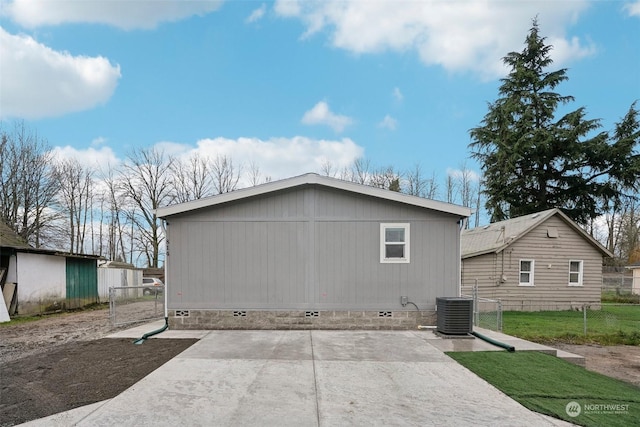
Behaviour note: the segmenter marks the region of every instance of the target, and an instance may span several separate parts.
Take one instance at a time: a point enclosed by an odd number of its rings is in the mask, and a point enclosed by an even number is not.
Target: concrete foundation
[[[418,325],[434,325],[436,321],[436,315],[435,311],[294,311],[227,310],[169,310],[169,329],[185,330],[251,329],[256,330],[307,330],[311,329],[334,330],[409,330],[416,329]]]

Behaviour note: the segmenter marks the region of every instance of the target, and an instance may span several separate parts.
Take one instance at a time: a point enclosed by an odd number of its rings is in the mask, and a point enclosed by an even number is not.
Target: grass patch
[[[0,328],[4,327],[13,326],[19,324],[27,323],[35,321],[42,319],[42,316],[18,316],[11,318],[10,321],[0,323]]]
[[[32,315],[19,315],[11,317],[9,322],[4,322],[0,323],[0,327],[5,327],[42,320],[42,319],[66,315],[70,313],[75,313],[85,311],[105,310],[109,308],[109,303],[93,303],[79,308],[60,310],[55,312]]]
[[[584,333],[584,313],[580,311],[541,311],[537,312],[505,311],[503,315],[503,333],[538,342],[547,342],[560,341],[574,344],[593,343],[604,345],[640,345],[640,305],[612,305],[602,304],[602,308],[598,310],[587,310],[587,334]]]
[[[632,304],[640,304],[640,295],[632,294],[620,294],[613,291],[608,291],[606,292],[602,292],[602,296],[601,301],[604,303]]]
[[[524,406],[531,410],[584,426],[635,426],[640,418],[640,388],[624,382],[593,372],[550,355],[537,352],[452,352],[446,354]],[[581,408],[581,413],[575,417],[567,415],[567,405],[571,402],[577,402]],[[619,405],[614,407],[600,405]]]

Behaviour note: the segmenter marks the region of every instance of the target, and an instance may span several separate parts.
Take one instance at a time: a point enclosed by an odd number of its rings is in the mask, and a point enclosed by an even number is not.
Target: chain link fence
[[[583,314],[584,334],[610,334],[621,333],[640,334],[640,304],[606,304],[604,303],[595,307],[589,306],[585,306],[583,310]]]
[[[473,299],[473,325],[479,327],[500,332],[502,331],[502,304],[500,300],[496,300],[478,297],[477,285],[471,289],[471,295],[462,295],[460,296]]]
[[[155,286],[151,288],[147,286],[126,286],[124,287],[109,287],[109,315],[112,326],[117,326],[153,320],[164,319],[164,286]]]
[[[528,333],[536,331],[543,335],[559,336],[563,335],[586,336],[590,335],[633,334],[640,334],[640,304],[603,303],[598,301],[590,303],[569,305],[565,304],[536,304],[527,302],[526,304],[502,304],[503,311],[502,316],[505,329],[512,333],[524,332]]]
[[[632,270],[624,267],[608,267],[603,267],[602,284],[602,291],[603,297],[622,296],[632,295],[633,277]]]

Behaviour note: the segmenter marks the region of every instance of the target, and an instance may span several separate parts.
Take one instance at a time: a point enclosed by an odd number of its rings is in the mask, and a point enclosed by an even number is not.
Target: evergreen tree
[[[581,107],[556,120],[556,112],[561,106],[573,101],[573,97],[561,95],[553,91],[568,78],[566,69],[547,71],[553,62],[549,55],[553,46],[545,44],[545,38],[540,36],[537,20],[534,20],[522,52],[512,52],[502,59],[510,69],[509,75],[501,80],[498,99],[492,103],[480,126],[470,130],[472,142],[470,146],[474,158],[480,161],[485,181],[486,206],[493,222],[555,207],[562,208],[567,215],[582,224],[602,213],[605,206],[616,201],[624,190],[639,191],[640,159],[637,153],[638,143],[638,114],[634,103],[612,137],[606,132],[600,131],[601,125],[599,119],[587,119],[585,109]]]

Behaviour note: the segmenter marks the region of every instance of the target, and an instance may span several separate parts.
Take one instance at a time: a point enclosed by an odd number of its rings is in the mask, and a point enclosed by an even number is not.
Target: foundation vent
[[[242,310],[235,310],[237,311],[233,311],[233,316],[236,317],[246,317],[247,314],[246,311]]]
[[[390,311],[382,311],[378,312],[378,317],[392,317],[392,312]]]
[[[176,310],[175,313],[175,317],[189,317],[190,315],[190,311],[188,310]]]
[[[310,318],[315,318],[319,317],[319,312],[317,311],[306,311],[305,313],[305,317]]]

